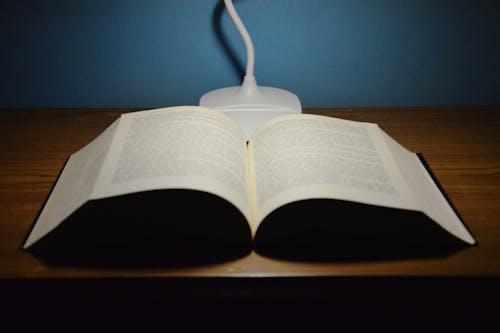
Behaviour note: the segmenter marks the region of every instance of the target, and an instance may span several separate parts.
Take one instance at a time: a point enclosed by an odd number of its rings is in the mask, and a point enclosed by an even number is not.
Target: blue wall
[[[256,76],[259,84],[281,87],[296,92],[305,107],[451,105],[500,105],[500,1],[396,0],[234,0],[235,4],[254,40],[256,51]],[[1,56],[0,107],[138,107],[142,108],[197,103],[200,96],[208,90],[239,84],[241,72],[245,64],[244,46],[219,0],[46,0],[4,0],[0,5]]]

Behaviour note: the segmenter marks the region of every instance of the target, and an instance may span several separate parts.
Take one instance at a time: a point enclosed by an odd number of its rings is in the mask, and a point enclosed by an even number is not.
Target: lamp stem
[[[229,13],[232,20],[239,32],[245,44],[247,54],[247,58],[246,77],[253,77],[254,75],[255,57],[254,46],[249,34],[242,21],[238,15],[234,6],[231,0],[224,0],[225,5]]]

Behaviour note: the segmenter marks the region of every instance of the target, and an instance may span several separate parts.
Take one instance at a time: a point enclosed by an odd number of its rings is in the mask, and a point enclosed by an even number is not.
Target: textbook
[[[302,114],[276,117],[259,128],[248,142],[239,127],[219,111],[197,106],[181,106],[127,113],[123,114],[93,141],[69,157],[22,245],[27,250],[49,247],[62,252],[80,248],[89,249],[107,247],[132,249],[145,246],[161,248],[168,243],[174,251],[176,247],[203,248],[211,247],[230,248],[249,246],[265,254],[292,248],[300,252],[312,247],[322,249],[372,251],[382,244],[389,244],[392,251],[411,243],[418,249],[437,247],[445,240],[465,245],[474,245],[475,241],[442,190],[421,155],[410,152],[385,133],[377,124],[352,121],[323,116]]]

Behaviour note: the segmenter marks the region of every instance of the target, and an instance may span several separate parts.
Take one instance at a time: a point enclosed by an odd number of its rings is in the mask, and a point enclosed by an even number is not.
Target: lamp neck
[[[238,95],[247,96],[255,96],[260,94],[258,86],[255,77],[252,75],[248,75],[247,73],[244,78],[241,88],[238,93]]]
[[[247,30],[237,12],[233,4],[232,0],[224,0],[225,5],[231,18],[233,22],[240,34],[244,42],[246,48],[247,56],[247,60],[246,75],[252,76],[254,75],[255,59],[255,53],[253,43],[249,34]]]

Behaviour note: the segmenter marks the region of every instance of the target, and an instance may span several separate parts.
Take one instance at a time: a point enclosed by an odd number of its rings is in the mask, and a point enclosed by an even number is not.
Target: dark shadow
[[[315,199],[288,204],[271,213],[260,225],[254,241],[254,249],[262,255],[293,261],[348,262],[383,260],[394,260],[406,258],[446,257],[468,245],[451,235],[430,219],[423,213],[362,204],[346,201]]]
[[[98,267],[108,268],[113,267],[174,267],[200,265],[230,260],[244,256],[251,251],[251,235],[249,226],[244,217],[237,208],[221,198],[204,192],[185,190],[161,190],[126,195],[88,202],[28,250],[50,265]]]
[[[221,21],[222,15],[225,10],[224,0],[220,0],[214,9],[212,17],[212,27],[214,31],[218,41],[219,45],[222,49],[228,58],[232,66],[233,71],[236,76],[242,81],[245,74],[245,69],[246,67],[241,60],[237,55],[235,50],[230,44],[227,37],[223,31]]]

